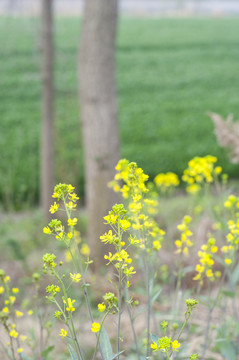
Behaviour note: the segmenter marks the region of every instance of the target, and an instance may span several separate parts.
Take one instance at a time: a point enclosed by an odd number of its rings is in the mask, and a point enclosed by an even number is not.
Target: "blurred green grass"
[[[119,103],[119,116],[121,147],[121,156],[136,162],[152,177],[158,173],[171,170],[181,174],[187,163],[193,156],[216,155],[224,169],[232,177],[238,177],[239,167],[229,163],[225,151],[218,146],[213,130],[213,124],[206,114],[208,110],[219,113],[225,117],[230,113],[234,113],[237,119],[239,114],[238,92],[239,86],[237,75],[239,73],[238,18],[152,19],[138,19],[124,18],[120,20],[117,44],[117,72]],[[1,60],[0,105],[1,122],[0,143],[0,199],[4,207],[20,209],[38,202],[39,190],[39,141],[41,110],[41,87],[40,70],[41,58],[40,19],[1,18],[0,25]],[[80,18],[60,18],[55,21],[56,47],[55,72],[56,106],[55,137],[55,167],[56,181],[69,182],[77,186],[77,191],[83,195],[84,188],[83,157],[77,94],[77,57],[80,29]]]

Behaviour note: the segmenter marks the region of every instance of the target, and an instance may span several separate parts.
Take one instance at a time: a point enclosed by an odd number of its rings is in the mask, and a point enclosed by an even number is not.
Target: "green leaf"
[[[129,302],[130,298],[129,296],[129,292],[127,287],[125,287],[124,292],[125,297],[125,301],[126,303]]]
[[[41,355],[42,357],[46,357],[54,348],[56,346],[52,345],[46,348],[46,349],[42,351]]]
[[[103,325],[102,327],[99,335],[100,337],[100,343],[101,349],[104,359],[105,360],[113,359],[114,357],[112,359],[113,354],[112,347],[107,333]]]
[[[217,342],[217,347],[219,350],[221,354],[225,359],[226,360],[237,360],[237,352],[235,348],[235,344],[232,342],[226,341],[225,340]]]
[[[194,271],[194,267],[192,266],[187,266],[182,269],[181,273],[183,276],[192,271],[193,269]]]
[[[88,283],[81,285],[82,290],[84,290],[85,287],[88,287],[92,286]]]
[[[125,351],[122,351],[118,352],[116,355],[115,353],[112,357],[105,359],[108,360],[113,360],[114,359],[119,355]]]
[[[152,342],[156,342],[157,344],[159,337],[157,335],[153,334],[151,334],[151,338]]]
[[[78,356],[76,354],[74,350],[70,344],[68,344],[68,347],[71,357],[72,360],[78,360]]]
[[[227,290],[224,290],[224,288],[221,292],[228,297],[233,298],[235,297],[235,292]]]
[[[102,326],[100,333],[100,341],[101,349],[103,356],[104,360],[111,360],[115,359],[118,355],[122,353],[123,351],[118,352],[117,354],[113,354],[113,353],[110,341],[107,333],[104,327]]]
[[[30,360],[30,359],[23,351],[21,354],[21,357],[25,360]]]
[[[161,287],[152,298],[150,302],[150,306],[152,307],[154,303],[160,294],[162,290]]]
[[[239,279],[239,264],[238,264],[235,269],[232,275],[232,281],[233,285],[236,285]]]

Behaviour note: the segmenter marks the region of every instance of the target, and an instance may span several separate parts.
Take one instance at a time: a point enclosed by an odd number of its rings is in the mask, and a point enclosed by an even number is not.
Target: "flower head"
[[[74,274],[70,273],[70,276],[73,282],[78,283],[81,279],[81,274],[80,273],[76,273]]]
[[[93,322],[92,325],[91,331],[95,333],[99,332],[100,331],[100,327],[101,327],[99,323],[95,322]]]
[[[60,335],[62,339],[67,336],[68,331],[63,329],[62,328],[59,334],[59,337]]]

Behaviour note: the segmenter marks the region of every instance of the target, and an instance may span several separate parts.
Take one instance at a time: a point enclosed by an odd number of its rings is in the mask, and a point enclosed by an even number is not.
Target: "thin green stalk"
[[[122,268],[121,263],[119,269],[118,288],[118,316],[117,335],[117,353],[121,352],[120,351],[120,331],[121,323],[122,305]],[[118,221],[118,231],[119,245],[118,252],[122,251],[121,250],[121,247],[122,235],[120,227],[120,221]],[[120,360],[120,355],[118,355],[117,360]]]
[[[78,270],[82,276],[83,287],[84,289],[83,291],[85,299],[88,312],[91,322],[93,323],[94,321],[89,300],[89,298],[86,286],[85,274],[82,267],[80,255],[76,238],[75,233],[73,228],[72,234],[73,234],[74,245],[76,249],[77,256],[78,260],[76,265],[74,257],[71,250],[69,246],[69,250],[72,258],[75,269],[78,273]],[[63,196],[63,201],[68,219],[72,218],[71,217],[71,215],[67,207],[65,198]],[[100,351],[102,359],[103,359],[103,355],[102,350],[100,345]],[[77,265],[78,263],[78,267]]]
[[[175,306],[175,314],[177,315],[179,307],[181,295],[180,297],[180,290],[182,281],[182,277],[183,259],[183,255],[182,250],[180,254],[179,267],[177,279],[176,289]]]
[[[224,273],[221,279],[218,290],[217,295],[215,298],[213,303],[209,309],[208,316],[207,324],[205,334],[203,347],[202,354],[202,360],[205,360],[205,354],[208,347],[208,339],[210,324],[211,324],[212,314],[215,308],[221,291],[223,283],[225,278],[226,273],[224,270]]]
[[[6,354],[9,359],[12,360],[10,356],[9,355],[9,354],[4,346],[1,341],[0,339],[0,343],[3,350]]]
[[[82,280],[84,287],[84,296],[86,301],[87,307],[91,322],[93,323],[94,321],[90,305],[89,300],[88,293],[86,287],[85,275],[83,271],[79,254],[78,247],[75,235],[74,228],[73,230],[73,234],[74,244],[77,250],[78,260],[77,265],[78,263],[78,267],[75,262],[74,257],[70,248],[69,246],[69,248],[75,269],[78,273],[79,270],[82,276]],[[66,202],[64,197],[63,200],[67,215],[68,219],[70,219],[71,218],[70,213],[67,207]]]
[[[176,339],[177,340],[179,341],[180,338],[184,329],[186,326],[191,315],[191,310],[187,315],[183,324]],[[169,355],[168,359],[170,359],[171,355],[172,357],[173,350],[174,349],[172,349]]]
[[[59,304],[55,298],[54,301],[54,302],[58,308],[60,312],[61,312],[64,317],[65,322],[67,325],[67,320],[66,316],[64,312]]]
[[[79,355],[81,360],[83,360],[84,359],[82,354],[78,339],[77,338],[73,321],[71,312],[69,312],[69,317],[71,325],[71,327],[69,327],[70,331],[72,335],[72,338],[74,342],[77,352]],[[62,280],[55,270],[53,270],[54,272],[54,274],[60,283],[61,284],[65,299],[66,302],[67,300],[67,295],[66,290],[64,284]],[[60,306],[59,307],[60,309]],[[63,313],[64,315],[64,312]]]
[[[39,326],[39,330],[40,334],[39,345],[40,353],[41,355],[44,349],[43,344],[43,331],[44,329],[42,324],[42,320],[40,314],[38,314]],[[40,354],[41,360],[43,360],[43,358]]]
[[[149,357],[150,353],[150,329],[151,311],[151,298],[150,289],[149,272],[149,268],[147,259],[147,255],[144,251],[143,256],[143,257],[145,272],[146,285],[147,301],[147,321],[146,319],[147,327],[147,346],[146,357]]]
[[[102,321],[101,324],[99,333],[97,337],[97,341],[93,357],[93,360],[95,360],[96,354],[100,339],[102,328],[103,325],[105,320],[109,313],[109,309],[104,316]]]
[[[119,273],[118,291],[118,317],[117,334],[117,352],[119,353],[120,351],[120,333],[121,321],[122,305],[121,296],[122,298],[121,289],[121,284],[122,270],[120,266]],[[117,359],[119,360],[120,359],[120,355],[118,355]]]
[[[126,302],[126,306],[128,313],[130,321],[132,331],[135,345],[136,351],[137,356],[138,360],[140,360],[140,354],[138,346],[137,338],[135,330],[134,323],[131,312],[129,305],[129,304],[130,303]]]
[[[234,317],[238,322],[238,313],[236,305],[236,300],[235,295],[232,299],[232,308]],[[228,275],[230,290],[235,293],[235,285],[233,284],[231,276],[228,273]]]
[[[168,354],[168,352],[166,352],[167,359],[170,360],[170,356],[172,356]]]
[[[10,344],[12,355],[14,360],[16,360],[15,354],[14,350],[13,341],[12,337],[10,335]]]

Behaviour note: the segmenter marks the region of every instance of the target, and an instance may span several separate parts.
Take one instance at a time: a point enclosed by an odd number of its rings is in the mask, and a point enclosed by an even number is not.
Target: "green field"
[[[119,105],[119,115],[121,146],[121,155],[137,162],[146,172],[153,176],[160,172],[172,170],[180,174],[191,157],[212,154],[218,156],[219,162],[230,176],[236,177],[239,173],[239,166],[230,164],[225,153],[218,145],[213,130],[213,124],[206,114],[209,110],[225,116],[232,112],[239,119],[238,83],[239,63],[238,28],[239,18],[222,19],[135,19],[125,18],[120,20],[117,44],[117,70]],[[40,67],[41,60],[40,31],[40,21],[35,19],[0,18],[0,56],[1,60],[0,101],[1,126],[0,137],[0,198],[3,205],[8,208],[19,208],[38,202],[39,182],[39,139],[41,112],[41,90]],[[56,55],[55,78],[56,97],[55,146],[56,158],[55,165],[56,181],[73,183],[83,194],[83,158],[77,94],[76,68],[80,29],[80,20],[75,19],[56,19]]]

